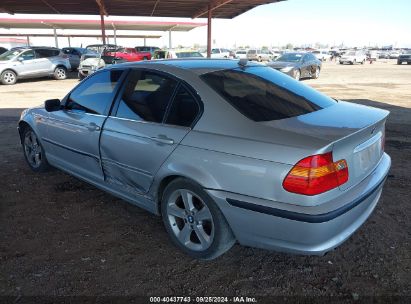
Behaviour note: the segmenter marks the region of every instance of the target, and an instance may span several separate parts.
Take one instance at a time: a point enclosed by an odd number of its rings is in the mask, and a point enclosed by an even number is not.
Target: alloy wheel
[[[180,243],[187,248],[194,251],[203,251],[209,248],[213,242],[215,231],[213,218],[210,210],[201,198],[192,192],[186,189],[177,189],[169,197],[166,207],[166,214],[172,231]]]
[[[42,163],[42,149],[40,145],[37,137],[33,131],[29,131],[25,134],[24,143],[24,150],[26,158],[30,165],[31,166],[36,169],[40,167]]]
[[[16,77],[14,73],[10,72],[5,72],[3,75],[3,80],[8,84],[12,84],[16,81]]]

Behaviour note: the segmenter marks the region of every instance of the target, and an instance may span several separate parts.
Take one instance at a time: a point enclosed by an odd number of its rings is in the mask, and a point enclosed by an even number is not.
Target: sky
[[[283,46],[289,43],[295,46],[313,46],[317,43],[330,46],[343,44],[347,46],[378,46],[411,47],[411,0],[290,0],[282,2],[260,6],[245,13],[233,19],[213,19],[212,27],[213,47],[224,47],[231,48],[243,46],[257,47],[266,46],[270,47]],[[181,46],[206,45],[206,26],[192,30],[187,33],[172,33],[173,47]],[[164,37],[157,39],[148,39],[147,44],[162,47],[168,45],[168,34],[163,32],[132,32],[136,34],[159,34]],[[14,15],[0,14],[0,17],[31,18],[71,18],[74,16],[39,15]],[[133,20],[181,20],[192,21],[192,19],[160,18],[128,17],[119,17],[113,16],[107,18]],[[118,45],[129,46],[142,45],[143,39],[117,39]],[[99,42],[92,38],[77,38],[71,40],[72,45],[84,45]],[[32,38],[31,43],[39,45],[54,45],[54,38]],[[59,38],[59,47],[68,46],[67,38]],[[22,32],[24,30],[14,30],[0,29],[0,33]],[[80,19],[99,19],[95,16],[75,16]],[[59,30],[60,33],[72,34],[78,31]],[[51,30],[37,30],[37,32],[51,32]],[[200,18],[193,21],[207,21]],[[118,30],[119,34],[128,32]]]

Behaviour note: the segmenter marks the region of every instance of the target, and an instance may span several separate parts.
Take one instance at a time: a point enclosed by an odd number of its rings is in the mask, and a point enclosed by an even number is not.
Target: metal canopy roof
[[[101,30],[101,25],[100,20],[59,19],[27,19],[5,18],[0,18],[0,28],[14,28],[37,29],[48,29],[52,28],[61,29]],[[170,30],[175,31],[189,31],[195,28],[207,25],[207,23],[193,22],[180,22],[146,21],[135,21],[115,20],[105,19],[105,29],[109,30],[113,29],[120,30],[131,30],[154,31],[166,31]]]
[[[17,0],[2,0],[0,3],[0,12],[15,14],[64,14],[87,15],[99,15],[102,10],[106,16],[110,15],[127,16],[185,17],[196,18],[201,17],[207,17],[207,12],[210,7],[213,13],[213,18],[233,18],[259,5],[283,1],[281,0],[179,0]]]

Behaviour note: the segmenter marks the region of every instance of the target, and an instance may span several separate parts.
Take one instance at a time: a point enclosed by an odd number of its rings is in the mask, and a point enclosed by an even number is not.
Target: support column
[[[208,7],[208,14],[207,31],[207,58],[210,58],[211,56],[211,29],[212,17],[212,13],[210,5]]]
[[[170,28],[169,33],[169,49],[173,48],[172,47],[172,38],[171,34],[172,32]]]
[[[68,37],[68,44],[70,48],[71,46],[71,40],[69,35]]]
[[[116,34],[116,28],[114,28],[114,44],[117,45]]]
[[[144,44],[142,45],[146,46],[146,37],[144,37]]]
[[[55,43],[55,47],[58,48],[59,47],[58,44],[58,38],[56,28],[53,28],[54,34]]]
[[[104,15],[102,11],[100,11],[101,22],[101,26],[102,42],[104,44],[106,44],[105,26],[104,17]]]
[[[30,46],[30,38],[31,37],[27,36],[27,46]]]

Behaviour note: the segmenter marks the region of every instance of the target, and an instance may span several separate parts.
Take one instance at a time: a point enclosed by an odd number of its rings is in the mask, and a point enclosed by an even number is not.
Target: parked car
[[[18,79],[43,77],[48,76],[52,76],[58,80],[67,79],[67,71],[71,69],[70,63],[68,57],[62,53],[60,49],[48,47],[23,47],[19,48],[15,48],[0,55],[0,80],[3,85],[12,85],[16,83]]]
[[[0,55],[6,52],[7,50],[8,52],[8,49],[3,47],[0,47]]]
[[[138,51],[134,48],[119,48],[114,51],[108,52],[107,53],[108,56],[112,56],[115,58],[119,59],[123,59],[124,61],[131,62],[145,60],[150,60],[151,58],[151,53],[148,51]]]
[[[171,240],[186,253],[195,258],[212,259],[227,251],[237,241],[243,245],[296,253],[322,255],[340,245],[363,224],[377,206],[390,166],[390,157],[384,153],[384,132],[388,111],[332,99],[313,89],[265,65],[241,61],[200,59],[151,61],[114,65],[93,74],[73,88],[62,101],[54,99],[45,102],[45,108],[37,107],[23,111],[18,125],[24,156],[30,168],[36,172],[46,171],[49,165],[63,170],[108,192],[161,216]]]
[[[235,53],[235,58],[240,59],[246,59],[247,57],[247,50],[237,50]]]
[[[405,62],[408,64],[411,64],[411,53],[407,53],[409,54],[401,54],[399,55],[397,60],[397,64],[401,64]]]
[[[212,48],[211,51],[211,58],[222,58],[229,59],[234,58],[235,54],[231,51],[227,49],[221,48]],[[201,53],[203,57],[207,57],[207,51],[203,49]]]
[[[66,55],[68,56],[70,63],[72,71],[73,70],[77,69],[79,67],[81,56],[87,51],[85,48],[71,47],[64,47],[66,48],[62,48],[62,52]]]
[[[154,53],[155,51],[160,49],[159,47],[147,46],[136,46],[135,49],[137,52],[150,52],[152,58],[154,55]]]
[[[400,56],[400,52],[396,51],[393,51],[389,53],[389,58],[392,59],[396,59]]]
[[[116,45],[108,44],[97,44],[93,45],[86,46],[86,52],[81,56],[80,63],[78,69],[78,78],[81,80],[90,75],[96,71],[105,67],[108,65],[126,62],[124,59],[117,57],[115,53],[120,47]]]
[[[267,49],[249,49],[247,52],[247,59],[250,60],[255,60],[260,62],[265,61],[270,61],[273,59],[274,55],[272,52]]]
[[[153,58],[154,59],[168,59],[187,58],[203,58],[203,55],[199,52],[194,50],[180,49],[171,49],[167,50],[159,50],[155,51]]]
[[[375,50],[370,50],[367,54],[367,60],[372,61],[377,61],[377,60],[379,56],[377,51]]]
[[[315,50],[311,52],[316,58],[322,61],[326,61],[330,59],[331,57],[331,55],[329,51],[327,50]]]
[[[366,55],[361,51],[349,51],[340,57],[339,62],[341,64],[348,63],[352,65],[358,63],[364,64],[366,60]]]
[[[290,76],[298,80],[301,78],[313,78],[315,79],[319,77],[322,65],[321,61],[317,59],[314,55],[310,53],[300,52],[285,53],[274,61],[267,63],[268,66],[273,68]]]

